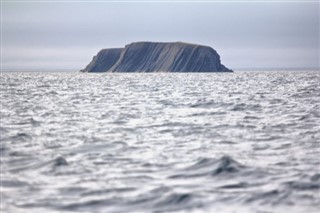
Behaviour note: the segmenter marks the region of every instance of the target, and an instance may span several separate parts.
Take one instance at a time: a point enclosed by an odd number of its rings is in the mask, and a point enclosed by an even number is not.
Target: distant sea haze
[[[1,107],[0,146],[1,162],[1,212],[23,213],[28,212],[91,212],[95,213],[110,212],[241,212],[248,213],[265,212],[276,213],[289,211],[293,213],[318,212],[320,204],[320,148],[319,144],[320,138],[320,71],[298,71],[238,72],[230,73],[98,73],[62,72],[1,72]]]
[[[240,67],[232,67],[232,69],[234,72],[243,71],[256,71],[260,72],[265,71],[296,71],[300,72],[307,71],[320,71],[320,68],[314,67],[306,67],[302,68],[298,67],[288,67],[268,68],[258,68],[246,67],[248,68]],[[4,68],[3,67],[2,72],[76,72],[82,69],[78,67],[72,68],[63,68],[59,67],[57,68],[27,68],[29,69],[23,68]]]

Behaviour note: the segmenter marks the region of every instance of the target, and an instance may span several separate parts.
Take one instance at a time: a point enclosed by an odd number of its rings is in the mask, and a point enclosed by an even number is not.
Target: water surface
[[[1,193],[2,197],[1,212],[157,212],[288,212],[318,212],[320,208],[320,124],[320,72],[251,72],[217,73],[90,74],[86,73],[1,72]]]

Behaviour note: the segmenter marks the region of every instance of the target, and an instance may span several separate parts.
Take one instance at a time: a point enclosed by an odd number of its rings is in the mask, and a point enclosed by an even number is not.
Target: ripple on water
[[[226,74],[214,73],[114,73],[102,74],[80,73],[31,73],[13,72],[1,74],[0,96],[1,102],[0,152],[1,156],[1,176],[3,184],[1,212],[161,212],[268,212],[272,213],[289,211],[293,213],[318,212],[320,203],[319,145],[320,89],[320,72],[238,72]]]
[[[200,158],[196,163],[181,170],[183,173],[170,176],[170,178],[191,178],[196,177],[213,176],[211,177],[218,176],[225,176],[234,175],[234,174],[243,172],[248,169],[247,168],[247,167],[234,160],[234,159],[229,156],[223,156],[219,159],[207,158]]]

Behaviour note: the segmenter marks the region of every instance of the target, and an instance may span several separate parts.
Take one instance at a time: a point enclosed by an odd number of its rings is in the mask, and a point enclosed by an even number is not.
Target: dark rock
[[[177,42],[166,43],[164,42],[136,42],[125,46],[125,48],[109,49],[104,49],[100,51],[83,71],[84,72],[233,72],[221,64],[220,57],[216,51],[210,47],[200,45]]]
[[[94,72],[101,72],[108,71],[119,59],[121,52],[124,49],[122,48],[114,48],[112,49],[103,49],[99,51],[97,55],[93,57],[93,59],[87,66],[83,71]]]

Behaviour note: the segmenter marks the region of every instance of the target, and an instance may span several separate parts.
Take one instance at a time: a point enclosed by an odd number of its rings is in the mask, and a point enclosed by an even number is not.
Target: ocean
[[[174,212],[277,213],[281,212],[300,213],[320,212],[320,71],[253,71],[228,73],[103,73],[95,74],[75,72],[1,72],[1,148],[1,213],[83,212],[101,213],[110,212]]]

